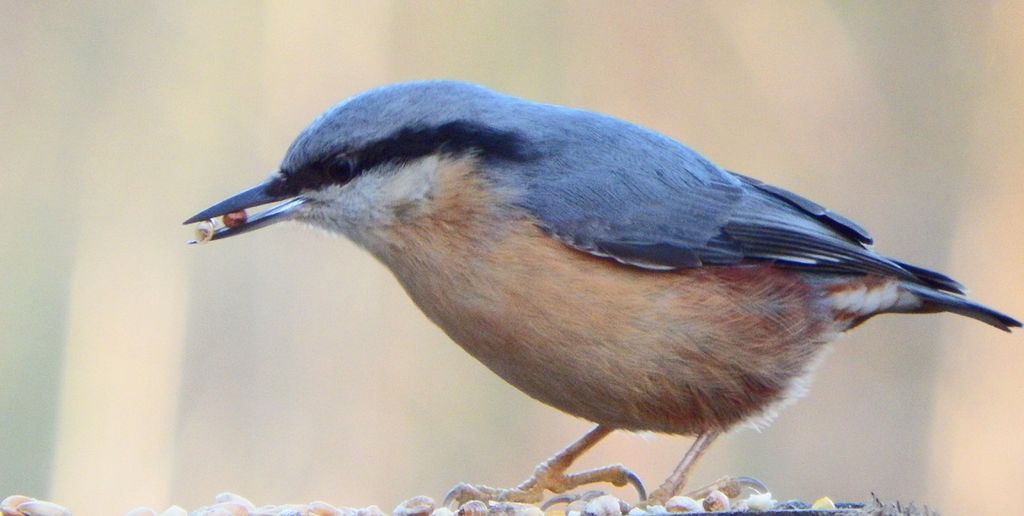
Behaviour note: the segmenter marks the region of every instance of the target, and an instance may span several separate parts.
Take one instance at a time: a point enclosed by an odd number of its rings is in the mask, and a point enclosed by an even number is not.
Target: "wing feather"
[[[851,220],[797,194],[718,167],[693,150],[662,135],[616,119],[574,110],[539,113],[534,127],[558,127],[534,141],[540,157],[527,177],[527,192],[522,201],[545,231],[571,247],[626,264],[656,270],[771,262],[781,267],[832,274],[882,274],[943,290],[960,292],[959,284],[942,275],[884,258],[869,247],[873,240],[866,230]],[[493,174],[497,183],[523,175],[499,170]],[[515,191],[523,185],[510,180],[504,184]]]

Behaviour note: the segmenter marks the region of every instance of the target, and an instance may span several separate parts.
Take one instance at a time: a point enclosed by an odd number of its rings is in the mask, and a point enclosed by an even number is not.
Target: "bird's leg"
[[[681,461],[669,477],[647,499],[648,505],[663,505],[667,500],[681,491],[688,479],[689,472],[710,445],[718,436],[720,432],[715,430],[711,430],[699,434]]]
[[[450,490],[445,499],[444,505],[453,509],[470,500],[515,502],[522,503],[536,503],[541,501],[545,490],[555,493],[560,493],[580,486],[598,482],[608,482],[619,487],[631,483],[644,499],[645,490],[637,475],[620,464],[597,468],[574,474],[565,473],[575,460],[602,439],[612,432],[612,428],[598,425],[579,439],[537,466],[532,476],[515,488],[501,489],[462,483]]]

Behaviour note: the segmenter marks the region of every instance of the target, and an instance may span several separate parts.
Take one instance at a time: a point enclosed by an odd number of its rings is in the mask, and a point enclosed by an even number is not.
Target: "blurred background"
[[[405,498],[424,493],[439,499],[459,480],[507,487],[525,478],[537,463],[591,426],[529,399],[473,361],[421,315],[384,268],[347,241],[284,225],[210,246],[187,247],[193,229],[179,223],[200,209],[263,178],[275,167],[293,137],[317,114],[338,101],[378,84],[422,78],[461,78],[532,99],[598,110],[651,127],[685,142],[723,166],[799,192],[867,226],[885,254],[949,273],[971,287],[974,299],[1024,317],[1024,37],[1024,4],[1007,2],[649,2],[645,3],[449,2],[5,2],[0,3],[0,203],[0,497],[15,493],[50,498],[83,514],[114,514],[139,505],[196,507],[229,489],[262,504],[321,499],[340,505],[392,507]],[[924,502],[949,514],[998,512],[1024,484],[1024,340],[956,316],[880,317],[842,339],[819,372],[810,394],[763,432],[739,428],[722,438],[697,470],[692,486],[730,473],[756,476],[770,485],[776,498],[893,499]],[[578,467],[624,461],[654,488],[691,444],[689,438],[620,434],[599,445]]]

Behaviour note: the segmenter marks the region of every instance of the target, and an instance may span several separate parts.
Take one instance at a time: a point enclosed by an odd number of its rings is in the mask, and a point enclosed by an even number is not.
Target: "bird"
[[[598,482],[633,486],[644,504],[660,504],[683,491],[694,465],[719,435],[741,424],[765,425],[807,390],[809,378],[833,339],[878,314],[952,312],[1009,332],[1020,321],[967,299],[962,285],[946,275],[883,256],[874,250],[872,236],[855,222],[795,193],[725,169],[670,137],[609,115],[522,99],[463,81],[433,80],[383,85],[340,102],[316,118],[291,144],[277,170],[267,179],[186,219],[188,225],[230,215],[230,224],[211,229],[200,240],[220,240],[289,219],[347,237],[390,269],[413,302],[458,345],[507,382],[534,399],[597,425],[579,439],[541,463],[527,480],[511,489],[461,483],[449,492],[445,502],[456,506],[466,500],[540,502],[546,492],[561,493]],[[615,430],[651,432],[696,437],[677,468],[649,495],[637,474],[620,463],[569,474],[575,459]],[[763,484],[748,477],[727,477],[710,487],[763,489]],[[249,217],[245,210],[274,205]]]

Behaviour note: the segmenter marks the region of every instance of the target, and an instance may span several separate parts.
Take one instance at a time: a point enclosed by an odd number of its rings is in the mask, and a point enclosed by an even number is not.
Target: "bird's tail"
[[[911,294],[921,302],[917,308],[906,311],[923,313],[934,312],[950,312],[972,318],[1008,332],[1013,328],[1022,326],[1021,322],[1005,314],[971,301],[959,294],[963,291],[959,289],[952,292],[942,291],[951,289],[940,289],[932,285],[901,282],[900,289]],[[931,272],[923,269],[913,268],[918,271]]]
[[[846,278],[827,287],[828,297],[838,321],[847,321],[847,329],[856,326],[876,315],[887,313],[925,313],[950,312],[972,318],[1008,332],[1013,328],[1022,326],[1021,322],[1007,315],[969,300],[965,296],[964,287],[953,279],[940,273],[893,260],[894,264],[908,273],[903,278],[864,276],[859,279]]]

